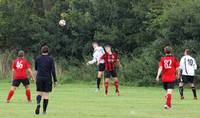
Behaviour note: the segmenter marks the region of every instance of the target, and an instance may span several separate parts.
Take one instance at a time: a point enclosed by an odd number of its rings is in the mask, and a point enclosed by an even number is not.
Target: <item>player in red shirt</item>
[[[166,104],[164,106],[165,109],[170,109],[171,107],[172,91],[173,93],[174,85],[176,80],[176,76],[177,78],[179,74],[178,73],[179,67],[179,63],[176,58],[171,55],[172,48],[170,46],[166,46],[164,49],[164,50],[166,54],[166,56],[162,57],[160,60],[160,62],[158,72],[156,79],[158,82],[159,80],[159,78],[162,72],[162,78],[163,86],[166,91],[166,97],[165,95],[166,100]]]
[[[31,102],[31,94],[30,90],[28,77],[27,72],[28,71],[32,79],[35,80],[35,79],[32,72],[29,62],[24,58],[24,51],[19,51],[18,54],[18,58],[13,61],[12,66],[12,86],[8,95],[7,99],[7,103],[10,103],[11,99],[14,94],[14,92],[16,89],[20,84],[21,83],[25,86],[26,92],[26,94],[28,102]]]
[[[105,77],[105,95],[108,96],[108,90],[109,80],[111,76],[114,78],[114,83],[116,90],[116,92],[118,96],[120,95],[118,87],[119,87],[118,77],[117,76],[116,69],[115,65],[116,67],[116,63],[119,63],[120,68],[122,68],[122,65],[121,65],[117,54],[112,52],[111,50],[111,46],[109,44],[105,46],[105,49],[106,53],[100,58],[104,60],[105,68],[105,73],[104,71]]]

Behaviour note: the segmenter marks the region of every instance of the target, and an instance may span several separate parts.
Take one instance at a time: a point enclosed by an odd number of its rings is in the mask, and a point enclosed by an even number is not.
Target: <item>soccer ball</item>
[[[59,25],[61,26],[65,26],[66,25],[66,21],[62,19],[62,20],[59,21]]]

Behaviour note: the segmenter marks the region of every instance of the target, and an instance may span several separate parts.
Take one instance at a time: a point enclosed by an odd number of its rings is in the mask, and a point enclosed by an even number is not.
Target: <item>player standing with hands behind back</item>
[[[166,104],[164,106],[165,109],[169,109],[173,106],[171,105],[172,93],[173,91],[176,78],[177,76],[178,78],[179,63],[176,58],[172,56],[171,51],[172,53],[172,48],[170,46],[166,46],[164,49],[164,50],[166,54],[166,56],[162,57],[160,60],[159,68],[158,71],[157,75],[156,80],[159,81],[159,78],[162,72],[162,78],[163,86],[166,91],[166,95],[165,96],[166,100]]]
[[[55,86],[57,82],[56,75],[55,66],[53,58],[49,56],[49,50],[48,46],[43,46],[41,50],[42,54],[42,55],[36,58],[35,63],[35,69],[37,72],[36,82],[37,92],[38,92],[37,95],[36,99],[37,103],[37,107],[36,108],[35,113],[37,116],[40,112],[40,104],[42,97],[43,99],[43,114],[46,114],[46,112],[49,100],[49,92],[53,91],[52,90],[52,75],[53,77],[53,81]]]
[[[181,77],[182,75],[181,79],[181,82],[179,84],[179,90],[181,98],[182,101],[184,99],[183,90],[184,84],[190,83],[191,85],[192,91],[194,96],[194,100],[197,100],[196,89],[194,83],[195,69],[196,71],[197,67],[196,60],[192,57],[190,55],[190,51],[189,49],[185,49],[184,54],[185,55],[181,58],[180,65]]]

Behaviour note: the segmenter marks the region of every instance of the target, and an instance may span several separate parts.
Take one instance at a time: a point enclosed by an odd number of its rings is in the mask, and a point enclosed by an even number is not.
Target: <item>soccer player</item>
[[[109,80],[111,77],[111,75],[114,79],[114,83],[116,90],[116,92],[117,96],[120,96],[119,90],[119,86],[118,77],[116,71],[116,63],[118,63],[120,68],[122,68],[122,66],[118,58],[118,56],[115,52],[114,54],[111,49],[111,45],[107,44],[105,47],[105,49],[106,53],[100,58],[103,59],[105,64],[105,95],[108,96],[108,92]]]
[[[184,92],[183,88],[185,84],[190,83],[190,87],[191,86],[194,98],[194,100],[197,100],[196,87],[195,89],[194,81],[195,71],[197,68],[196,60],[192,57],[190,55],[190,51],[189,49],[185,49],[184,54],[185,55],[181,58],[180,65],[180,69],[182,78],[180,79],[181,81],[179,84],[179,90],[181,98],[182,101],[184,99],[183,90]]]
[[[98,65],[98,69],[97,82],[97,90],[95,91],[99,92],[100,91],[100,87],[101,79],[103,75],[103,73],[105,69],[104,60],[101,59],[101,58],[105,53],[104,49],[102,48],[104,47],[98,46],[100,45],[96,42],[93,42],[92,44],[94,51],[93,55],[93,59],[91,61],[87,62],[87,65],[92,65],[90,64],[98,63],[98,62],[100,63],[96,65]]]
[[[24,51],[19,51],[18,54],[18,58],[15,59],[12,64],[12,86],[7,97],[7,103],[10,103],[11,99],[14,94],[14,92],[16,89],[20,84],[21,83],[23,84],[26,90],[26,94],[28,102],[31,102],[31,94],[29,84],[30,84],[28,79],[27,70],[29,73],[31,78],[35,81],[35,79],[32,72],[31,67],[29,63],[24,57]]]
[[[170,46],[166,46],[164,49],[164,50],[166,54],[165,56],[160,59],[160,62],[158,71],[157,75],[156,80],[159,81],[159,78],[162,72],[162,78],[163,86],[166,91],[166,95],[165,96],[166,100],[166,104],[164,106],[165,109],[169,109],[173,106],[171,105],[172,93],[173,91],[176,78],[177,76],[178,78],[179,63],[175,57],[173,55],[172,57],[171,51],[172,53],[172,48]]]
[[[57,83],[56,74],[55,70],[55,66],[53,58],[49,56],[49,50],[48,46],[43,46],[41,50],[42,54],[42,55],[37,57],[35,61],[35,69],[37,72],[36,82],[37,92],[37,98],[36,96],[37,106],[35,112],[35,113],[37,116],[40,112],[40,104],[42,97],[43,99],[43,114],[46,114],[46,112],[49,100],[49,92],[53,91],[52,90],[52,75],[53,77],[54,87]]]

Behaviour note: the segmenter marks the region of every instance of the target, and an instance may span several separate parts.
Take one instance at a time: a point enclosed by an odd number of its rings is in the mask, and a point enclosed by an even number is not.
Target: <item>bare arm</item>
[[[117,59],[118,64],[121,69],[122,69],[123,66],[122,65],[119,59]]]
[[[28,71],[33,81],[35,81],[36,80],[31,69],[29,67]]]
[[[12,73],[11,82],[14,78],[15,74],[15,70],[13,68],[12,71]]]
[[[157,74],[156,81],[159,81],[159,78],[162,72],[162,66],[159,66],[159,68]]]

